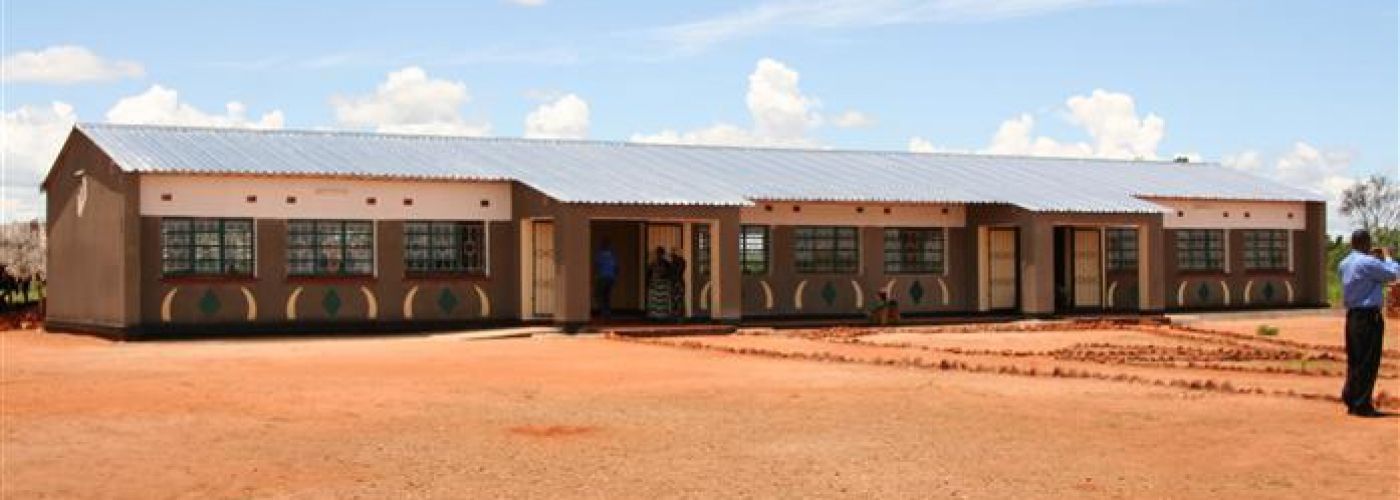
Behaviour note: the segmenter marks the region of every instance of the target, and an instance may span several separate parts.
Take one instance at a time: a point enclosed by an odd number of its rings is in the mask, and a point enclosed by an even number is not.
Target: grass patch
[[[1272,337],[1277,336],[1279,332],[1279,328],[1274,326],[1265,324],[1260,324],[1256,329],[1256,334],[1262,336],[1268,337]]]

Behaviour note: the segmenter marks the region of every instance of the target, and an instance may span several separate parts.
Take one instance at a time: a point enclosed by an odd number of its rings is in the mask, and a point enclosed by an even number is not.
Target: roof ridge
[[[1087,163],[1111,163],[1137,165],[1194,167],[1198,166],[1223,167],[1219,162],[1202,162],[1180,163],[1169,160],[1160,160],[1028,155],[941,151],[937,152],[920,152],[872,149],[830,148],[775,146],[758,146],[660,143],[593,139],[537,138],[505,136],[478,136],[404,133],[338,129],[281,128],[253,128],[186,125],[79,122],[74,126],[79,129],[98,128],[116,128],[277,135],[302,135],[341,136],[438,141],[463,141],[535,144],[588,145],[619,147],[660,148],[779,152],[882,155],[912,158],[929,156],[951,158],[1002,159]]]

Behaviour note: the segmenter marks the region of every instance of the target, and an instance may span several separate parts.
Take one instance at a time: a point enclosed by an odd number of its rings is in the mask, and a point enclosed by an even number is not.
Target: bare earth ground
[[[1305,393],[1335,396],[1339,377],[1305,373],[1296,361],[1228,361],[1241,352],[1315,355],[1326,350],[1213,336],[1185,337],[1130,330],[1044,332],[885,333],[838,339],[801,338],[791,333],[623,341],[596,337],[466,341],[427,337],[368,339],[224,341],[117,344],[80,337],[22,331],[0,332],[1,498],[494,497],[1329,497],[1396,498],[1400,493],[1400,419],[1345,418],[1338,403],[1304,398]],[[1290,318],[1271,320],[1287,338],[1320,344],[1340,319]],[[1168,347],[1193,361],[1243,366],[1243,372],[1184,365],[1182,359],[1122,357],[1144,346]],[[1270,389],[1268,394],[1241,394],[1149,382],[1202,379]],[[1138,376],[1138,381],[1047,376],[1057,368],[1067,373]],[[1392,355],[1381,388],[1399,393]],[[1310,371],[1335,369],[1324,360],[1308,362]],[[1294,372],[1262,372],[1264,366],[1291,366]]]

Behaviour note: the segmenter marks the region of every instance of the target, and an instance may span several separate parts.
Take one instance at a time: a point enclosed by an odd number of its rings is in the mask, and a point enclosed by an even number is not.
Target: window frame
[[[162,217],[160,221],[161,247],[161,277],[208,277],[251,278],[256,276],[257,262],[256,219],[247,218],[192,217]],[[200,271],[199,262],[212,259],[199,257],[201,247],[217,247],[217,257],[213,260],[217,262],[218,271]],[[227,227],[232,223],[247,224],[246,244],[229,245],[229,236],[235,233]],[[182,259],[187,263],[180,269],[172,270],[170,251],[176,244],[178,249],[183,249],[187,255]],[[199,243],[199,235],[215,234],[218,242],[212,245]],[[230,249],[246,249],[247,258],[229,257]],[[196,225],[202,222],[212,222],[216,224],[215,230],[199,230]],[[246,264],[246,270],[237,271],[229,269],[232,262],[242,262]],[[179,244],[171,243],[171,236],[182,234],[186,237],[186,242]],[[182,230],[173,230],[169,227],[175,223],[184,223],[186,227]]]
[[[813,275],[829,274],[840,275],[850,275],[859,274],[861,270],[860,228],[856,226],[845,226],[824,225],[820,226],[793,226],[793,267],[796,274]],[[843,252],[850,252],[850,259],[840,257]],[[830,235],[808,234],[824,231],[829,231]],[[810,252],[809,256],[804,258],[803,252]],[[850,235],[849,241],[844,237]]]
[[[883,233],[884,274],[893,275],[941,275],[947,272],[947,229],[942,227],[885,227]],[[931,235],[926,239],[920,239],[912,249],[902,245],[904,233],[923,234]],[[918,258],[910,259],[910,255],[927,257],[927,263]],[[935,248],[920,248],[932,243]]]
[[[289,277],[306,278],[329,277],[374,277],[377,269],[377,225],[374,220],[352,219],[294,219],[287,222],[286,272]],[[339,271],[331,271],[319,269],[325,255],[324,250],[332,248],[339,245]],[[368,236],[368,245],[352,245],[349,238],[353,236]],[[354,250],[368,250],[368,259],[350,259],[350,253]],[[309,235],[296,234],[294,227],[308,224],[312,227]],[[350,271],[353,262],[360,262],[366,264],[364,271]],[[339,240],[338,245],[330,245],[323,242],[326,236],[336,236]],[[299,264],[309,262],[313,271],[307,272],[298,271]],[[309,237],[312,243],[308,245],[296,243],[298,236]],[[350,232],[351,225],[368,227],[367,233],[359,231]],[[311,258],[295,257],[296,252],[310,250]],[[338,231],[327,231],[331,227],[338,227]]]
[[[488,276],[490,264],[488,246],[488,224],[481,220],[413,220],[404,222],[402,240],[404,255],[405,274],[409,276],[435,275]],[[472,265],[466,255],[466,248],[473,232],[476,232],[476,266]],[[454,266],[435,266],[439,262],[445,262],[452,259],[441,259],[434,253],[439,250],[446,250],[459,261]],[[427,236],[427,248],[414,244],[414,236]],[[414,258],[413,253],[417,250],[427,250],[428,256],[424,259]],[[425,260],[431,264],[425,268],[415,267],[415,262],[420,262]],[[450,237],[441,245],[437,237],[444,234]],[[450,228],[456,230],[455,235],[450,231],[439,233],[439,228]],[[417,232],[412,228],[425,226],[427,230],[423,233]]]
[[[1178,271],[1195,272],[1227,272],[1228,249],[1225,229],[1177,229],[1176,234],[1176,262]],[[1204,256],[1205,260],[1199,264],[1193,259],[1198,255],[1184,255],[1188,253],[1192,253]],[[1200,244],[1195,247],[1187,244]]]
[[[1241,250],[1242,265],[1246,271],[1274,272],[1290,270],[1292,238],[1291,231],[1286,229],[1243,229]],[[1268,262],[1262,264],[1259,260],[1261,252],[1269,252]],[[1251,248],[1262,243],[1268,243],[1269,247],[1261,248]],[[1260,240],[1263,235],[1268,236]]]
[[[739,261],[742,275],[755,276],[766,276],[771,272],[772,236],[771,227],[764,225],[741,225],[739,239],[740,250]],[[759,244],[759,248],[753,248],[749,245],[755,242]]]
[[[1109,227],[1104,229],[1104,250],[1105,270],[1110,271],[1129,271],[1138,269],[1141,252],[1140,237],[1138,228]],[[1131,241],[1130,248],[1121,244],[1125,241]],[[1129,235],[1131,238],[1121,238],[1122,235]]]
[[[707,279],[711,273],[712,236],[710,232],[710,223],[696,223],[691,226],[692,234],[692,252],[693,270],[698,279]]]

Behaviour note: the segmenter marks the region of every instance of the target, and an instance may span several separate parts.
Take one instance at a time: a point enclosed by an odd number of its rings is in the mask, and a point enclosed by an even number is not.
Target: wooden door
[[[1079,308],[1096,308],[1102,306],[1102,264],[1101,237],[1098,229],[1073,229],[1073,287],[1074,307]]]
[[[1013,229],[990,229],[988,234],[989,294],[989,305],[991,309],[1015,309],[1017,305],[1018,266],[1017,261],[1017,231]]]
[[[532,223],[533,231],[533,271],[532,290],[533,314],[542,317],[552,316],[555,312],[555,276],[556,272],[555,255],[554,224],[548,221],[537,221]]]

